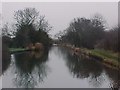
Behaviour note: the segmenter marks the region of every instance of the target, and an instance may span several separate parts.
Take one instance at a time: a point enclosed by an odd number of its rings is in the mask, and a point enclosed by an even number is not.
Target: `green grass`
[[[119,55],[110,51],[103,50],[101,49],[102,50],[98,49],[93,49],[95,50],[91,50],[91,54],[101,57],[107,59],[111,60],[118,61],[120,62],[120,58],[117,56]]]
[[[24,48],[9,48],[9,51],[12,52],[23,51],[27,50]]]

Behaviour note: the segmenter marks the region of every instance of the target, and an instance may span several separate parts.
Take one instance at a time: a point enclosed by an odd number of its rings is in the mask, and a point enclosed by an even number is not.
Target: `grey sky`
[[[92,17],[95,13],[99,13],[104,17],[108,24],[108,27],[111,28],[117,25],[118,23],[118,3],[116,2],[83,2],[85,3],[81,2],[70,3],[68,2],[44,2],[46,3],[39,2],[33,3],[35,2],[29,3],[12,3],[12,2],[10,3],[6,2],[8,3],[3,3],[2,11],[3,19],[3,24],[4,22],[8,22],[10,23],[14,21],[13,17],[14,13],[14,11],[21,9],[23,9],[27,7],[31,7],[35,8],[39,11],[41,15],[45,15],[50,25],[54,27],[50,33],[50,34],[54,35],[60,31],[61,29],[61,31],[65,29],[66,29],[69,24],[73,19],[73,18],[78,17],[84,17],[88,18]]]

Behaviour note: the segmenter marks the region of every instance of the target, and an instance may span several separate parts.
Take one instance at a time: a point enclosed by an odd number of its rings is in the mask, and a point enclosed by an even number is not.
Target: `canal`
[[[27,52],[12,54],[10,60],[3,73],[2,78],[2,87],[5,88],[110,88],[117,87],[119,78],[117,77],[120,75],[118,72],[118,71],[113,70],[104,66],[100,63],[94,60],[88,59],[84,57],[79,57],[75,55],[69,50],[62,47],[54,46],[49,49],[50,50],[46,50],[43,52]]]

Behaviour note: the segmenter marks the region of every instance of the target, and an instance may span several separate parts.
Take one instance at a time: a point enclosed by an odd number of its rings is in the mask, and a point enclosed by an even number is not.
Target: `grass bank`
[[[102,57],[104,59],[110,59],[114,61],[120,62],[120,57],[118,57],[118,53],[115,53],[111,51],[108,51],[100,49],[93,49],[95,50],[91,50],[91,52],[94,56],[95,55]]]
[[[90,53],[85,55],[89,55],[91,57],[96,58],[97,56],[97,58],[102,60],[100,61],[105,65],[112,68],[117,69],[119,70],[120,68],[120,56],[119,58],[120,53],[116,53],[111,51],[100,49],[96,49],[88,50],[90,49],[81,48],[82,52],[83,50],[85,54],[85,52]],[[96,60],[97,60],[98,59],[96,59]]]
[[[120,53],[116,53],[111,51],[100,49],[91,49],[91,50],[84,48],[73,47],[70,45],[62,45],[60,46],[66,47],[72,50],[73,50],[74,53],[79,56],[80,55],[84,55],[86,57],[87,56],[89,58],[93,58],[95,60],[100,62],[106,66],[112,68],[112,69],[116,69],[119,70],[120,68],[120,56],[119,58]]]
[[[120,69],[120,60],[119,53],[111,52],[113,51],[108,51],[100,49],[96,49],[92,50],[88,50],[92,53],[90,54],[94,56],[101,57],[103,60],[103,64],[105,64],[109,66],[110,67],[111,67],[115,68]]]
[[[9,48],[10,53],[14,53],[19,52],[28,51],[28,49],[22,48]]]

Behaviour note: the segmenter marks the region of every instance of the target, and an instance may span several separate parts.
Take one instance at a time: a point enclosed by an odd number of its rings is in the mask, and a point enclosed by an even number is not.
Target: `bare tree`
[[[2,32],[2,36],[6,36],[10,37],[9,26],[8,28],[8,23],[7,23],[3,25]]]
[[[38,18],[39,12],[37,12],[35,8],[27,8],[23,10],[20,10],[16,11],[14,16],[17,22],[18,27],[19,26],[28,24],[27,25],[33,24],[36,19]]]
[[[17,27],[13,27],[16,29],[16,33],[14,33],[15,37],[15,40],[14,38],[16,45],[14,46],[21,47],[25,47],[31,43],[40,42],[45,44],[46,46],[49,42],[49,38],[48,33],[51,29],[51,28],[47,21],[45,20],[45,16],[39,15],[39,12],[34,8],[24,8],[26,9],[16,11],[14,16],[15,16],[16,23],[15,26]],[[24,40],[24,41],[22,40],[23,38]]]
[[[74,44],[76,46],[81,47],[92,48],[90,49],[94,48],[94,47],[98,40],[101,40],[104,35],[104,29],[105,31],[104,24],[104,20],[102,20],[102,16],[98,15],[95,15],[94,18],[90,19],[84,18],[85,17],[81,18],[76,18],[72,21],[67,29],[66,28],[67,32],[60,38],[65,42],[67,43]]]
[[[40,16],[36,22],[37,27],[36,25],[37,29],[38,30],[42,30],[46,32],[49,32],[50,31],[52,27],[47,23],[49,22],[45,20],[45,16]]]
[[[16,24],[17,27],[20,27],[24,25],[31,25],[31,24],[35,26],[37,30],[42,30],[46,32],[50,31],[52,27],[47,23],[49,22],[45,20],[45,16],[39,15],[39,12],[34,8],[27,8],[23,10],[20,10],[16,11],[14,16],[16,20],[17,23]]]

